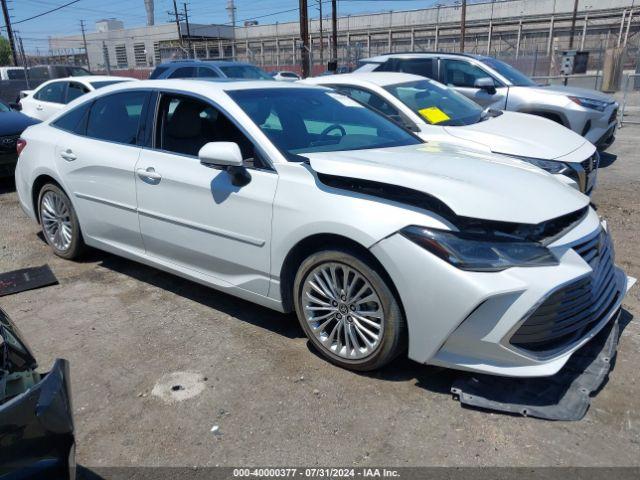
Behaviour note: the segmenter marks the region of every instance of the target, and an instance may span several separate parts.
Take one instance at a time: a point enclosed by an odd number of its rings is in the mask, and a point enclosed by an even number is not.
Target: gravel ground
[[[140,465],[151,466],[278,465],[364,466],[368,465],[525,466],[636,466],[640,464],[640,373],[640,329],[636,318],[640,309],[640,288],[635,287],[625,301],[625,323],[616,366],[607,385],[595,398],[586,417],[580,422],[551,422],[465,409],[452,399],[449,390],[455,371],[423,366],[401,358],[376,374],[362,375],[335,368],[311,352],[294,316],[279,314],[148,267],[94,250],[83,262],[68,262],[53,256],[39,235],[39,228],[21,212],[12,183],[0,183],[0,272],[49,263],[61,285],[1,298],[0,302],[24,332],[44,369],[58,356],[71,360],[78,463],[91,467]],[[640,172],[639,127],[624,126],[609,154],[604,155],[595,200],[600,214],[607,219],[614,236],[618,263],[631,275],[640,277]],[[185,389],[174,394],[166,387],[181,381]]]

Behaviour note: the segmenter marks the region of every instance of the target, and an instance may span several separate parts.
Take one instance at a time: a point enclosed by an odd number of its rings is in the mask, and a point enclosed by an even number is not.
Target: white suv
[[[357,72],[374,71],[390,71],[411,73],[431,78],[455,89],[482,106],[538,115],[553,120],[582,135],[602,151],[611,145],[615,139],[615,130],[617,123],[618,104],[609,96],[594,90],[561,86],[541,86],[518,70],[504,62],[491,57],[467,54],[437,53],[410,53],[408,54],[389,54],[362,60]]]
[[[92,92],[74,101],[64,112],[25,131],[18,147],[20,153],[16,174],[18,197],[25,212],[42,225],[44,237],[57,256],[77,258],[85,244],[139,261],[282,312],[294,311],[311,343],[332,363],[355,370],[376,369],[408,349],[408,356],[418,362],[511,376],[542,376],[555,374],[576,350],[619,314],[627,283],[626,275],[615,265],[610,235],[589,204],[589,198],[528,163],[446,145],[436,150],[384,116],[326,88],[280,82],[213,82],[190,80],[129,82]]]

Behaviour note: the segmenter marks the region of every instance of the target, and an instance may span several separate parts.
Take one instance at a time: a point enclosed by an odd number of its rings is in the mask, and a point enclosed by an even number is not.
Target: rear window
[[[162,74],[168,70],[168,67],[164,67],[160,66],[161,67],[156,67],[149,77],[149,79],[155,79],[159,78]]]
[[[279,74],[283,77],[290,78],[298,78],[298,75],[292,72],[281,72],[281,74]]]

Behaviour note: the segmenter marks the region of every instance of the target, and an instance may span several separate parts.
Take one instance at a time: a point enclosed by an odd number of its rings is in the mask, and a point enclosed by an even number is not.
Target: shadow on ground
[[[599,163],[598,168],[606,168],[613,164],[617,159],[617,155],[606,152],[600,152],[600,159]]]

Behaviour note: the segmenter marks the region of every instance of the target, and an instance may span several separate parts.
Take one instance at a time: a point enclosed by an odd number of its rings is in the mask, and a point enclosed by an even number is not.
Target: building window
[[[153,47],[154,49],[154,62],[157,66],[161,63],[162,63],[160,47],[158,42],[155,42]]]
[[[134,50],[135,66],[147,66],[146,52],[145,43],[137,43],[133,45]]]
[[[126,48],[127,47],[123,44],[119,45],[116,45],[115,48],[116,63],[118,68],[128,68],[128,64]]]

